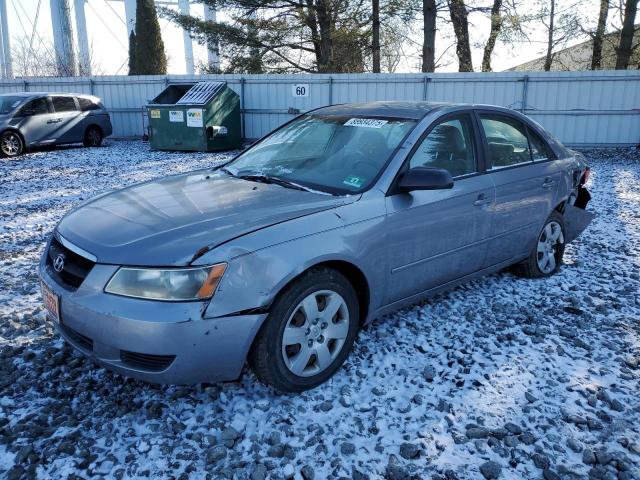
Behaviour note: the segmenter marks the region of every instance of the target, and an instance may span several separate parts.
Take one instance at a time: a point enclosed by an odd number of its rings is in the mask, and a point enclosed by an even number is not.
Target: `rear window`
[[[532,161],[526,129],[521,123],[508,117],[493,115],[480,115],[482,126],[484,130],[488,146],[488,154],[491,168],[498,168],[521,164]]]
[[[65,96],[53,96],[52,99],[53,105],[56,112],[76,111],[77,110],[74,98]]]
[[[85,111],[98,110],[102,108],[100,104],[90,99],[81,97],[78,97],[77,100],[81,111]]]

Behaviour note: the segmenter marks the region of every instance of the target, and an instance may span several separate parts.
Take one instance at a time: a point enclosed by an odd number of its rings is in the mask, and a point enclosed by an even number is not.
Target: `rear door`
[[[492,232],[487,254],[487,267],[511,260],[518,260],[529,252],[533,241],[546,218],[555,206],[556,192],[560,177],[559,170],[553,161],[551,150],[538,142],[531,141],[528,129],[520,120],[507,114],[487,111],[478,111],[479,122],[482,128],[486,153],[488,175],[495,185],[496,198],[492,210],[494,218]]]
[[[494,189],[491,180],[481,173],[475,125],[471,113],[451,115],[439,120],[417,144],[403,169],[425,166],[448,169],[454,178],[454,188],[445,190],[417,191],[389,195],[386,199],[388,242],[388,255],[391,271],[386,300],[390,303],[445,284],[481,269],[486,255],[486,243],[491,231],[491,206],[494,196]]]
[[[53,95],[51,99],[54,111],[55,139],[55,143],[73,143],[82,141],[84,133],[82,118],[76,100],[73,96]]]

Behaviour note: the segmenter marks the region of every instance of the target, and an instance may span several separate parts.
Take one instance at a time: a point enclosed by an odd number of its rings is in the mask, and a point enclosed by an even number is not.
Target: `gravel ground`
[[[350,359],[331,382],[299,396],[278,396],[258,382],[248,370],[238,382],[192,387],[160,387],[129,380],[96,366],[64,344],[46,324],[39,293],[36,267],[45,239],[64,212],[82,200],[100,192],[159,176],[199,168],[223,159],[226,155],[149,152],[145,143],[111,141],[105,148],[91,150],[71,148],[29,154],[18,161],[0,161],[0,478],[297,478],[385,478],[394,479],[559,478],[640,479],[640,154],[634,150],[585,151],[592,166],[592,210],[600,214],[583,236],[567,248],[563,269],[550,280],[524,280],[505,272],[487,277],[380,320],[362,331]]]

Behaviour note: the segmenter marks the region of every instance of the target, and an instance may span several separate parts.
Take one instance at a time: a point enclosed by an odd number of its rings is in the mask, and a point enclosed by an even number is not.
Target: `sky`
[[[128,41],[125,24],[124,4],[123,0],[88,0],[85,7],[89,39],[93,62],[97,67],[94,74],[126,74],[128,53],[127,48]],[[14,44],[20,38],[30,38],[35,27],[35,40],[50,43],[52,36],[49,0],[6,0],[7,4],[10,33]],[[492,60],[493,71],[501,71],[542,56],[546,47],[544,26],[540,25],[533,25],[529,32],[529,42],[524,42],[515,47],[498,42]],[[174,74],[186,73],[182,32],[171,23],[164,19],[159,19],[168,60],[168,73]],[[449,55],[450,60],[442,65],[437,71],[457,71],[457,64],[450,32],[438,32],[436,43],[437,57],[446,50],[445,58]],[[470,16],[471,38],[482,44],[489,29],[489,20],[483,15]],[[403,58],[396,72],[414,72],[419,70],[418,50],[407,45],[405,51],[414,53],[413,57]],[[579,7],[582,14],[595,20],[598,9],[597,0],[582,0]],[[206,61],[206,49],[194,41],[193,46],[196,65]],[[473,63],[477,71],[480,67],[483,47],[479,44],[473,47]],[[422,33],[419,20],[410,36],[417,44],[421,42]],[[203,5],[192,3],[191,9],[192,15],[203,16]],[[559,9],[572,7],[577,0],[557,0]],[[524,0],[520,12],[531,10],[537,0]],[[579,43],[583,38],[570,43]]]

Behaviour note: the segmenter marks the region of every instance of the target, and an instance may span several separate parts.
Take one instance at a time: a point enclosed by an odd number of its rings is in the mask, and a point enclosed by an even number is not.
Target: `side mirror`
[[[419,167],[415,167],[405,172],[400,178],[398,182],[398,187],[400,191],[407,192],[418,190],[428,190],[449,189],[453,187],[453,180],[448,170],[439,168]]]

